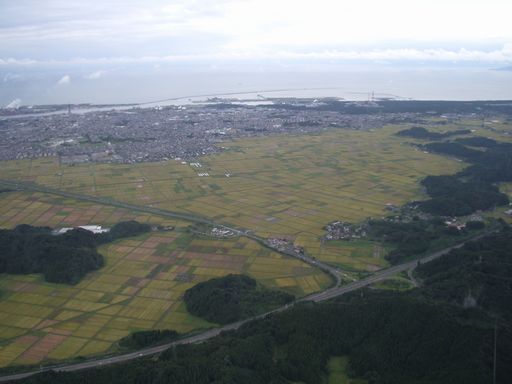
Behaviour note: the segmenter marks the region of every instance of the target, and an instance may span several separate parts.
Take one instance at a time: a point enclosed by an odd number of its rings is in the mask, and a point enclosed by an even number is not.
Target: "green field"
[[[465,166],[461,162],[416,150],[403,139],[392,135],[407,126],[391,126],[374,131],[332,130],[320,134],[276,136],[251,138],[224,143],[226,152],[198,159],[201,168],[175,161],[127,165],[109,164],[61,165],[56,158],[5,162],[0,172],[0,178],[24,180],[75,192],[114,198],[121,201],[202,215],[223,223],[253,230],[262,237],[275,236],[288,237],[322,260],[335,262],[353,269],[372,270],[384,266],[381,260],[355,259],[321,241],[326,223],[336,220],[358,222],[367,218],[386,215],[385,203],[400,205],[412,199],[425,197],[418,183],[425,175],[450,174]],[[461,127],[444,125],[442,129],[456,129]],[[208,172],[209,177],[198,177],[199,172]]]
[[[392,134],[409,126],[389,126],[376,131],[330,130],[319,134],[258,137],[223,143],[226,152],[194,160],[202,165],[201,169],[175,161],[133,164],[105,164],[63,165],[55,158],[2,162],[0,178],[27,181],[83,194],[114,198],[119,201],[202,215],[218,222],[252,230],[260,236],[289,238],[313,256],[341,267],[349,274],[372,271],[386,267],[385,250],[381,244],[368,241],[322,241],[324,225],[337,219],[355,223],[370,217],[386,215],[385,203],[400,205],[411,200],[425,197],[418,182],[427,175],[452,174],[466,165],[458,161],[416,150],[405,140]],[[299,296],[323,289],[331,283],[329,277],[307,265],[273,252],[246,238],[223,240],[195,237],[182,230],[190,223],[133,212],[114,207],[76,201],[40,193],[10,192],[0,194],[0,227],[9,228],[22,223],[54,227],[99,224],[107,227],[125,219],[175,226],[177,231],[153,233],[103,246],[99,249],[106,259],[106,267],[90,274],[75,287],[45,283],[39,275],[0,275],[0,366],[38,363],[45,360],[94,355],[110,350],[117,340],[134,330],[166,328],[184,332],[212,325],[188,314],[181,299],[183,292],[198,282],[232,273],[246,273],[269,288],[280,288]],[[489,127],[479,128],[475,122],[476,134],[486,135]],[[460,129],[457,125],[443,125],[439,129]],[[197,172],[208,172],[208,177],[199,177]],[[500,135],[499,131],[489,131],[494,135]]]
[[[348,357],[344,356],[336,356],[329,359],[327,368],[328,370],[328,378],[325,384],[365,384],[368,382],[366,380],[358,379],[350,379],[347,375],[346,371],[348,363]]]
[[[31,194],[15,192],[0,194],[0,225],[8,229],[18,223],[59,227],[97,223],[107,226],[120,220],[133,219],[178,226],[177,231],[152,233],[133,238],[119,241],[100,247],[99,251],[105,256],[106,264],[101,270],[90,274],[75,286],[45,283],[40,275],[0,275],[0,366],[16,364],[32,364],[51,359],[55,360],[79,356],[87,356],[108,351],[117,341],[132,331],[147,329],[173,329],[183,333],[213,325],[187,313],[182,300],[183,292],[199,282],[231,273],[245,273],[268,287],[282,289],[299,296],[326,288],[331,282],[328,276],[306,264],[271,251],[246,238],[234,238],[227,240],[196,238],[178,227],[186,223],[161,219],[149,216],[139,216],[124,210],[58,199],[38,193]]]
[[[376,283],[371,286],[378,289],[386,290],[401,291],[405,291],[414,288],[414,285],[408,278],[400,276],[395,276]]]

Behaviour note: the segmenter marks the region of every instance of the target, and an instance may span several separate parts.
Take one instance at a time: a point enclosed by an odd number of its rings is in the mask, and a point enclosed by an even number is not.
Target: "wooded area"
[[[422,181],[431,199],[420,203],[420,208],[425,211],[434,214],[452,216],[458,216],[467,215],[478,210],[485,210],[504,205],[509,203],[508,196],[501,192],[493,183],[512,181],[512,144],[494,142],[488,139],[475,137],[474,138],[460,139],[455,142],[444,142],[430,143],[423,146],[428,151],[454,156],[473,164],[455,175],[429,176]],[[460,143],[471,145],[483,145],[484,150],[479,150],[468,147]]]
[[[419,269],[419,275],[424,281],[424,287],[403,293],[361,290],[324,304],[305,303],[296,305],[290,310],[250,323],[202,344],[178,346],[162,354],[157,360],[145,359],[98,369],[68,373],[46,373],[27,379],[26,383],[107,383],[111,384],[140,383],[205,384],[215,383],[272,384],[298,382],[317,384],[325,377],[327,360],[331,356],[349,355],[349,373],[368,380],[370,384],[426,384],[430,383],[481,384],[492,382],[493,371],[495,318],[498,319],[496,354],[497,383],[512,383],[512,333],[510,327],[511,280],[512,276],[511,261],[512,232],[505,228],[501,233],[473,242]],[[470,291],[476,295],[471,305],[465,304],[464,299]]]
[[[214,323],[225,324],[237,321],[272,309],[286,304],[294,300],[294,296],[282,291],[271,290],[257,284],[256,280],[244,275],[235,275],[231,274],[224,277],[212,279],[198,284],[186,291],[184,296],[184,300],[188,311],[192,314]]]
[[[77,284],[88,272],[101,268],[104,263],[103,256],[96,251],[97,246],[120,238],[138,235],[150,231],[150,226],[133,221],[128,221],[115,224],[108,233],[95,234],[82,228],[75,228],[61,235],[53,235],[50,227],[35,227],[23,224],[18,226],[11,230],[0,229],[0,273],[24,274],[37,273],[42,273],[46,281],[57,283]]]

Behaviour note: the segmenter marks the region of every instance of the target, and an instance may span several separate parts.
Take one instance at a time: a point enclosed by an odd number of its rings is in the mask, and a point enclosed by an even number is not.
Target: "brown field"
[[[342,267],[348,273],[375,270],[386,266],[385,249],[379,244],[368,242],[322,242],[324,224],[336,220],[358,222],[367,218],[386,215],[385,203],[400,205],[411,200],[426,198],[418,182],[427,175],[452,174],[467,165],[442,156],[424,153],[409,145],[412,140],[396,137],[394,133],[409,126],[402,125],[366,132],[347,130],[330,130],[318,134],[259,137],[224,143],[224,153],[197,159],[210,177],[198,177],[196,168],[173,161],[127,165],[107,164],[62,165],[56,158],[4,162],[0,171],[0,178],[27,181],[83,194],[114,198],[120,201],[201,215],[225,224],[250,229],[262,237],[285,237],[304,247],[310,255]],[[10,228],[22,223],[54,227],[99,224],[107,227],[119,221],[133,219],[140,221],[176,226],[178,231],[154,233],[109,244],[99,249],[106,259],[106,267],[90,274],[74,287],[46,283],[37,275],[0,275],[0,366],[37,363],[41,361],[98,354],[110,350],[119,339],[134,330],[164,328],[185,332],[212,325],[188,314],[181,298],[184,291],[198,282],[230,273],[246,273],[270,288],[280,288],[300,296],[325,288],[330,282],[326,275],[296,260],[284,257],[245,238],[222,240],[195,237],[182,230],[188,223],[129,211],[113,207],[86,203],[38,193],[9,192],[0,194],[0,228]],[[478,135],[497,137],[503,134],[499,129],[467,121],[440,127],[443,131],[472,126]],[[502,185],[505,192],[510,193],[510,185]],[[502,211],[492,214],[504,216]]]
[[[257,137],[222,143],[226,150],[222,153],[197,159],[202,166],[201,170],[209,173],[210,177],[199,177],[197,168],[177,161],[125,165],[117,164],[87,164],[74,166],[60,165],[58,159],[51,158],[6,162],[0,172],[0,178],[24,180],[84,194],[102,196],[141,205],[150,205],[164,209],[202,215],[224,224],[250,229],[262,237],[279,236],[286,237],[304,245],[309,253],[327,261],[333,261],[338,253],[319,241],[324,234],[323,225],[337,219],[356,223],[369,217],[378,217],[386,214],[385,203],[400,205],[413,199],[426,198],[418,182],[427,175],[453,173],[466,165],[439,155],[422,153],[409,145],[410,140],[394,136],[396,131],[409,127],[401,124],[373,131],[331,130],[316,134]],[[365,264],[362,259],[352,263],[340,252],[338,263],[365,270],[371,270],[382,264],[373,260]],[[441,129],[456,129],[461,127],[444,125]]]
[[[100,252],[105,256],[106,265],[98,271],[89,274],[76,286],[46,283],[40,275],[0,275],[0,366],[23,364],[34,364],[44,361],[103,353],[112,348],[118,340],[134,330],[151,329],[173,329],[184,332],[213,325],[187,314],[181,297],[184,291],[201,281],[231,273],[246,273],[270,288],[281,288],[299,296],[323,289],[331,283],[329,277],[307,265],[269,250],[246,238],[220,239],[198,238],[179,229],[184,223],[165,220],[165,224],[178,226],[178,230],[169,232],[155,232],[134,238],[118,241],[101,247]],[[93,223],[107,226],[120,220],[136,219],[153,223],[162,222],[162,218],[138,215],[124,210],[94,205],[72,201],[65,202],[46,195],[14,192],[0,195],[0,215],[2,227],[9,228],[20,223],[55,226],[69,226]]]

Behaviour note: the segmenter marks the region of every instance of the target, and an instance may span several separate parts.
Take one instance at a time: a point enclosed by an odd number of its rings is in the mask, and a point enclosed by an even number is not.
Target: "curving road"
[[[14,381],[29,377],[35,374],[50,370],[62,372],[74,371],[91,368],[97,368],[107,365],[124,362],[143,357],[151,356],[177,345],[203,342],[216,336],[225,331],[238,329],[242,324],[265,317],[271,314],[285,311],[294,304],[290,304],[272,311],[238,322],[226,325],[222,327],[210,329],[201,333],[184,338],[177,341],[153,347],[143,349],[130,353],[64,365],[50,366],[37,370],[4,376],[0,376],[0,382]],[[455,249],[462,247],[466,242],[480,238],[488,234],[486,233],[466,240],[458,244],[430,254],[413,261],[406,262],[377,272],[367,278],[339,287],[340,277],[336,269],[329,265],[310,258],[306,256],[298,256],[294,254],[284,253],[290,256],[298,258],[331,274],[336,280],[336,285],[324,291],[301,298],[295,302],[309,301],[321,302],[370,285],[374,283],[388,278],[400,272],[413,269],[420,263],[430,262]],[[147,212],[157,215],[183,219],[216,225],[210,220],[196,216],[118,202],[108,199],[76,194],[30,184],[0,180],[0,185],[15,189],[22,189],[53,194],[76,199],[116,206],[133,210]],[[265,240],[243,231],[222,225],[226,228],[236,232],[242,236],[246,236],[262,243],[267,246]]]
[[[251,233],[251,231],[239,229],[215,222],[207,218],[201,216],[180,212],[166,210],[147,206],[143,206],[121,202],[110,198],[92,196],[65,191],[32,183],[0,179],[0,187],[16,190],[25,190],[29,191],[55,195],[72,199],[117,207],[127,209],[133,211],[137,211],[159,216],[166,217],[225,228],[237,234],[254,240],[264,246],[272,249],[277,252],[300,260],[312,266],[320,269],[331,276],[335,282],[335,286],[339,286],[341,282],[341,278],[337,269],[328,264],[322,262],[305,255],[298,255],[292,252],[282,251],[270,246],[265,239]]]
[[[0,377],[0,382],[13,381],[23,379],[38,373],[51,370],[61,372],[67,372],[93,368],[98,368],[107,365],[124,362],[143,357],[154,355],[162,352],[177,345],[183,344],[200,343],[219,335],[221,332],[238,329],[243,324],[255,320],[263,318],[271,314],[284,311],[293,306],[293,304],[289,304],[272,311],[238,322],[226,325],[222,327],[210,329],[202,333],[187,337],[177,341],[121,355],[91,360],[84,362],[58,366],[50,366],[42,369]],[[461,243],[431,254],[413,261],[407,262],[382,270],[367,278],[339,287],[330,288],[322,292],[316,293],[300,299],[295,302],[310,301],[319,302],[328,300],[370,285],[376,282],[383,280],[403,271],[414,269],[418,264],[418,262],[423,263],[429,262],[438,258],[454,249],[462,247],[466,242],[478,239],[487,234],[483,234],[467,240]]]

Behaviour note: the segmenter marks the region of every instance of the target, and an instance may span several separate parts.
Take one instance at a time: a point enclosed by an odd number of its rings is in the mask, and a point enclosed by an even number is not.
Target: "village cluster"
[[[272,248],[284,253],[291,254],[295,256],[300,256],[304,257],[304,250],[302,247],[294,245],[293,241],[283,238],[268,238],[267,241],[267,245]]]
[[[341,221],[334,221],[334,222],[327,224],[325,228],[327,232],[325,236],[325,240],[341,240],[358,239],[366,237],[367,234],[366,225],[356,225],[349,223]]]

